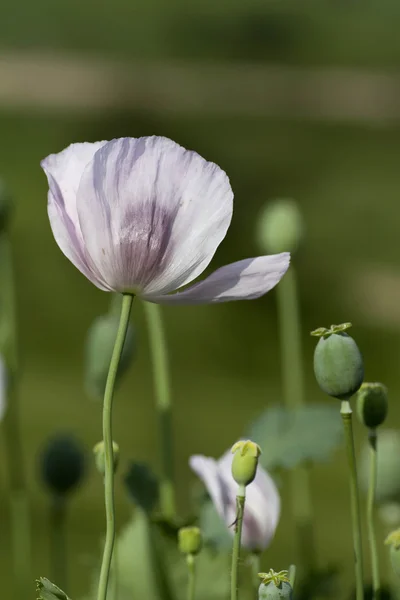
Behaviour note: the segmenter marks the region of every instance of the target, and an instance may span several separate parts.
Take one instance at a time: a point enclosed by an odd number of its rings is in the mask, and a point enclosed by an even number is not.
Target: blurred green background
[[[14,193],[16,210],[12,233],[15,254],[23,377],[21,391],[24,449],[28,463],[34,525],[34,574],[46,575],[48,562],[46,498],[37,476],[37,451],[54,431],[74,431],[90,449],[101,437],[100,406],[88,400],[83,390],[83,355],[85,334],[93,319],[107,309],[109,296],[96,289],[65,259],[53,240],[46,212],[47,185],[38,161],[72,142],[154,134],[165,135],[220,165],[229,174],[235,194],[235,212],[229,234],[214,258],[212,268],[260,253],[253,238],[258,211],[271,197],[286,196],[297,198],[307,224],[307,238],[295,260],[300,280],[307,396],[312,401],[324,400],[312,377],[313,328],[350,320],[365,358],[367,380],[381,380],[390,387],[390,427],[399,426],[400,412],[397,407],[400,312],[399,226],[400,76],[399,4],[391,0],[376,3],[342,0],[335,3],[287,1],[210,2],[146,2],[74,0],[64,3],[2,0],[0,24],[0,172]],[[175,408],[176,456],[180,507],[188,509],[189,456],[195,452],[218,456],[235,441],[256,413],[280,399],[279,353],[274,292],[257,301],[202,307],[164,308],[170,354]],[[157,436],[149,358],[142,308],[137,301],[132,312],[140,343],[137,360],[116,397],[114,429],[125,462],[130,458],[150,461],[157,470]],[[353,576],[351,535],[344,453],[338,452],[333,463],[315,468],[312,475],[320,561],[343,565],[347,591]],[[92,468],[87,484],[76,494],[71,505],[69,539],[72,561],[70,594],[76,599],[87,590],[92,568],[97,562],[104,523],[102,482]],[[283,512],[276,538],[266,556],[266,566],[280,570],[292,559],[293,543],[286,490],[283,486]],[[5,465],[0,466],[1,572],[2,592],[6,597],[10,573]],[[121,527],[131,509],[120,480],[117,485],[118,522]],[[358,443],[365,432],[357,427]]]

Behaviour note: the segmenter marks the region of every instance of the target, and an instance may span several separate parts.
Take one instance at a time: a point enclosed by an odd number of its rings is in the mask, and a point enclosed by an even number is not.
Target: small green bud
[[[85,375],[86,387],[89,395],[97,399],[103,397],[115,341],[119,324],[119,317],[113,314],[108,314],[99,317],[95,320],[89,330],[86,343],[85,370]],[[133,327],[129,324],[123,349],[117,372],[117,383],[131,365],[135,352],[135,339]]]
[[[288,251],[292,252],[296,250],[303,236],[304,231],[303,220],[297,204],[293,199],[279,199],[266,205],[262,210],[258,218],[256,235],[259,247],[264,252],[279,253],[284,251]]]
[[[390,558],[393,570],[400,579],[400,529],[396,530],[391,532],[387,537],[385,541],[386,545],[390,546]]]
[[[95,445],[93,449],[96,467],[99,473],[104,476],[105,474],[105,458],[104,441],[101,441]],[[113,457],[114,473],[116,472],[118,467],[119,461],[119,447],[117,443],[113,441],[112,445],[113,447]]]
[[[316,379],[322,391],[333,397],[343,400],[347,400],[357,392],[362,383],[364,375],[364,367],[361,353],[354,339],[344,332],[352,325],[348,323],[341,325],[332,325],[330,329],[320,328],[311,333],[312,335],[320,337],[314,353],[314,371]]]
[[[73,436],[67,435],[57,435],[49,440],[43,450],[40,456],[40,466],[42,478],[45,484],[53,494],[62,496],[70,492],[79,485],[84,475],[85,467],[85,455],[81,445]]]
[[[260,447],[256,443],[249,441],[240,441],[234,444],[232,448],[232,452],[234,455],[232,463],[232,476],[238,485],[245,486],[249,485],[254,479],[256,475],[259,457],[261,453]]]
[[[374,429],[383,423],[386,418],[388,410],[388,400],[387,389],[382,383],[363,383],[357,395],[357,413],[360,420],[366,427]]]
[[[202,537],[201,530],[197,527],[184,527],[178,530],[178,543],[180,552],[186,555],[194,555],[198,554],[201,550],[202,546]]]
[[[376,500],[377,504],[384,504],[396,502],[400,501],[400,464],[399,460],[400,452],[400,431],[387,429],[384,429],[379,432],[377,443],[378,450],[377,455],[377,473]],[[366,442],[363,446],[360,455],[358,463],[359,481],[363,493],[367,494],[369,485],[370,457],[370,444]]]
[[[13,207],[12,197],[10,192],[1,178],[0,180],[0,233],[3,233],[8,227]]]
[[[259,573],[259,576],[262,580],[258,594],[259,600],[292,600],[293,592],[288,576],[288,571],[284,570],[285,571],[276,572],[271,569],[268,573]]]

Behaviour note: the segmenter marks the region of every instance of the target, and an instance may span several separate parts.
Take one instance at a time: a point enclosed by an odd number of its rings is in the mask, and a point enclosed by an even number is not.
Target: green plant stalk
[[[114,547],[113,555],[112,568],[113,575],[112,580],[112,600],[118,600],[119,594],[119,573],[118,542]]]
[[[115,517],[114,494],[114,473],[112,425],[112,406],[116,376],[118,367],[124,344],[130,316],[133,299],[134,295],[124,294],[121,308],[121,312],[118,330],[111,360],[106,385],[103,406],[103,435],[105,459],[105,474],[104,478],[105,490],[106,532],[106,537],[101,568],[99,582],[97,600],[106,600],[115,536]]]
[[[301,408],[304,404],[304,388],[302,358],[300,318],[296,276],[293,264],[277,287],[278,318],[279,322],[284,404],[288,410],[295,410]],[[292,513],[295,524],[297,551],[299,559],[308,571],[313,571],[316,567],[316,556],[313,511],[311,495],[309,467],[305,465],[300,465],[296,468],[291,470],[289,475],[291,489]]]
[[[293,564],[289,566],[288,575],[289,581],[292,588],[293,589],[294,589],[296,576],[296,566]]]
[[[356,461],[352,423],[352,410],[348,401],[342,401],[341,406],[341,414],[343,423],[349,470],[351,509],[353,536],[356,583],[356,600],[363,600],[364,596],[363,579],[363,565],[362,546],[361,529],[360,506],[357,479]]]
[[[260,584],[260,581],[259,574],[261,570],[261,553],[259,552],[253,552],[250,557],[253,583],[257,590]]]
[[[380,596],[380,578],[379,563],[376,540],[374,517],[375,500],[377,480],[377,433],[376,429],[371,429],[369,432],[370,456],[370,470],[369,485],[367,499],[367,518],[368,538],[370,550],[372,575],[373,597],[374,600],[379,600]]]
[[[162,515],[167,519],[172,519],[176,513],[174,474],[173,440],[172,419],[172,407],[167,350],[160,307],[156,304],[144,301],[144,306],[147,323],[151,354],[156,398],[156,405],[158,414],[160,445],[161,469],[160,496],[160,507]]]
[[[236,518],[234,526],[234,533],[232,557],[231,578],[231,600],[238,600],[238,569],[240,557],[241,541],[242,529],[244,512],[246,491],[245,486],[240,486],[236,498]]]
[[[67,561],[68,554],[66,550],[66,524],[67,506],[65,498],[57,496],[52,498],[49,511],[51,566],[51,573],[52,581],[56,582],[57,586],[63,589],[68,589]]]
[[[18,360],[17,324],[13,266],[11,247],[7,234],[1,234],[0,239],[0,301],[2,316],[0,331],[0,352],[6,364],[8,378],[7,387],[7,409],[3,424],[5,453],[9,478],[9,492],[12,564],[14,583],[17,595],[20,600],[25,600],[30,594],[32,582],[30,569],[31,561],[31,528],[29,502],[26,487],[26,481],[20,422],[20,414],[19,397],[17,388]]]
[[[195,600],[195,594],[196,572],[195,557],[193,554],[189,554],[186,559],[188,570],[188,583],[187,600]]]

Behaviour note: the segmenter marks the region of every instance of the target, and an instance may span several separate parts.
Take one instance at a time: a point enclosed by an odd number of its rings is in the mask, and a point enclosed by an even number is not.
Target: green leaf
[[[274,406],[264,411],[252,425],[246,435],[253,441],[260,445],[262,451],[260,462],[263,467],[269,470],[280,468],[290,469],[302,463],[317,462],[324,462],[328,460],[336,448],[342,443],[342,425],[338,405],[320,404],[308,404],[301,408],[289,411],[281,406]]]
[[[117,539],[117,564],[113,560],[113,567],[107,600],[116,600],[112,594],[115,569],[118,568],[118,600],[132,600],[132,598],[150,598],[154,600],[187,600],[187,565],[184,557],[179,551],[177,541],[177,529],[151,520],[145,511],[138,509]],[[229,597],[231,552],[217,553],[206,546],[196,558],[197,563],[196,600],[225,600]],[[250,569],[242,563],[240,589],[243,600],[253,600],[254,592],[252,587]],[[97,587],[95,583],[90,598],[96,600]],[[98,572],[93,581],[97,582]]]
[[[125,484],[129,494],[137,506],[150,513],[154,510],[159,500],[159,484],[156,477],[148,465],[144,463],[132,462],[129,467],[124,479]]]
[[[200,509],[199,526],[203,535],[204,542],[214,549],[227,551],[231,550],[233,538],[228,529],[225,523],[216,510],[213,503],[210,499],[206,499],[203,503]]]
[[[68,596],[59,588],[49,580],[45,578],[41,578],[36,581],[36,590],[39,595],[38,600],[70,600]]]

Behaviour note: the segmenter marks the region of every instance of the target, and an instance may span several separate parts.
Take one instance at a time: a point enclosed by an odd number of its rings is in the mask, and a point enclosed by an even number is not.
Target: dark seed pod
[[[311,334],[320,337],[314,353],[314,371],[316,379],[322,391],[333,397],[343,400],[347,400],[357,392],[363,382],[364,372],[363,360],[359,349],[354,339],[347,334],[344,330],[351,326],[349,323],[337,326],[332,326],[329,330],[321,328]]]
[[[56,495],[64,495],[70,493],[79,485],[83,478],[85,469],[85,455],[81,445],[72,435],[57,435],[48,441],[40,457],[40,465],[42,480],[52,493]]]
[[[119,324],[119,318],[113,314],[107,314],[96,319],[90,328],[88,333],[86,345],[85,378],[87,390],[90,396],[96,399],[100,399],[103,397],[114,346]],[[129,368],[134,357],[135,349],[135,340],[134,331],[131,323],[128,328],[126,337],[117,373],[117,382]]]
[[[366,427],[373,429],[382,424],[386,420],[388,409],[388,396],[386,386],[380,383],[363,383],[357,395],[357,413],[360,420]]]

